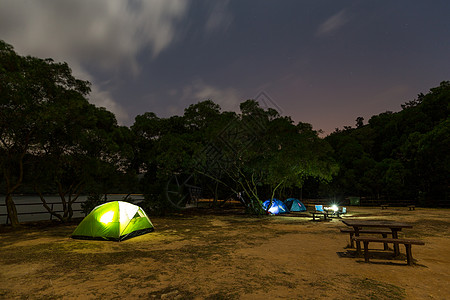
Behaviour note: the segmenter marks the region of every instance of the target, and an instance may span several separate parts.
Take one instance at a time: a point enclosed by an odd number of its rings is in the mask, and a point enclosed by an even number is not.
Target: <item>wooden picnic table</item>
[[[313,221],[317,220],[316,219],[316,214],[318,217],[320,221],[320,216],[323,216],[324,221],[328,220],[330,217],[331,213],[328,212],[323,210],[322,211],[316,210],[310,212],[313,217]]]
[[[367,227],[389,228],[391,230],[393,239],[398,239],[398,232],[405,228],[412,228],[413,226],[407,223],[394,221],[384,220],[377,220],[351,219],[341,220],[345,225],[350,226],[354,228],[355,236],[357,237],[359,236],[359,232],[362,228]],[[394,243],[394,253],[397,257],[399,254],[399,245]],[[361,255],[361,244],[357,241],[357,253]]]

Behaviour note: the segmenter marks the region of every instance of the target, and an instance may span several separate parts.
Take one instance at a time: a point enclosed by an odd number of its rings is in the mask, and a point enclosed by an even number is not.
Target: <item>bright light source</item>
[[[335,212],[339,211],[338,210],[338,206],[335,204],[334,203],[331,207],[331,209]]]
[[[105,213],[101,216],[100,221],[100,222],[105,224],[105,225],[109,223],[113,220],[114,215],[114,211],[109,211]]]

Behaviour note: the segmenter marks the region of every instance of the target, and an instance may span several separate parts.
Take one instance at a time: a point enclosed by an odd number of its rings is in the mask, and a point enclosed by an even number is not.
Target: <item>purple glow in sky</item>
[[[53,0],[1,0],[0,5],[0,39],[13,45],[18,53],[68,62],[77,77],[91,81],[93,85],[90,101],[115,113],[120,124],[131,125],[136,115],[151,111],[162,117],[183,113],[186,106],[209,98],[221,105],[223,110],[238,110],[239,103],[265,92],[272,98],[283,114],[291,116],[294,120],[311,123],[315,129],[323,129],[327,134],[346,125],[354,125],[356,117],[361,116],[367,121],[371,116],[388,110],[399,111],[401,104],[450,79],[450,2],[446,0],[383,0],[373,1],[351,0],[223,0],[219,1],[197,0]]]

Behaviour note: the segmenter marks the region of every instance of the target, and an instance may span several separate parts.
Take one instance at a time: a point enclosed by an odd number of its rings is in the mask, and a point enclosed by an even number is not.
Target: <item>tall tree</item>
[[[267,196],[262,190],[269,190],[271,199],[281,186],[294,186],[301,187],[306,177],[310,176],[325,179],[331,179],[331,175],[336,172],[336,165],[327,153],[332,150],[328,144],[317,136],[317,132],[313,131],[311,125],[304,123],[293,125],[291,119],[282,117],[273,109],[263,110],[255,100],[249,100],[241,104],[241,115],[222,130],[218,136],[210,146],[209,151],[203,151],[203,165],[203,169],[198,169],[199,172],[226,185],[236,193],[242,192],[243,196],[242,200],[249,211],[257,214],[264,213],[262,206],[262,197]]]
[[[98,108],[90,104],[82,97],[76,98],[68,98],[55,104],[47,110],[47,114],[49,123],[39,140],[39,148],[43,150],[33,154],[33,169],[29,180],[32,184],[35,191],[39,196],[45,208],[54,216],[64,222],[70,220],[73,215],[72,205],[76,202],[82,192],[104,194],[119,182],[120,173],[126,171],[126,167],[123,162],[124,159],[115,143],[114,136],[118,127],[114,115],[102,108]],[[62,214],[58,213],[48,205],[44,193],[45,189],[56,190],[60,197],[63,210]]]
[[[86,81],[78,80],[72,76],[71,71],[66,63],[56,63],[50,59],[42,59],[28,56],[24,58],[15,52],[12,46],[0,40],[0,144],[2,173],[5,181],[5,201],[12,226],[16,226],[19,224],[16,210],[12,195],[23,183],[24,173],[24,161],[27,154],[43,151],[38,146],[38,141],[49,124],[47,115],[49,107],[61,101],[66,97],[84,97],[90,92],[90,84]]]

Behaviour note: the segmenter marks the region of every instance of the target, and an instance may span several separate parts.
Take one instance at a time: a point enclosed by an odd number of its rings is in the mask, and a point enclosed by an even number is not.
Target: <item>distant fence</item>
[[[39,198],[35,196],[13,196],[19,219],[19,222],[37,221],[48,220],[52,220],[56,218],[46,210]],[[81,196],[80,199],[72,204],[72,210],[74,213],[73,217],[84,217],[83,211],[80,205],[87,200],[87,196]],[[7,224],[10,222],[5,203],[0,203],[0,223]],[[63,213],[63,206],[61,201],[51,201],[47,203],[55,213]],[[122,200],[129,194],[107,194],[107,201],[115,201]],[[142,194],[130,194],[130,200],[127,200],[135,203],[144,200],[144,199]],[[49,196],[54,200],[60,196]],[[0,201],[4,199],[0,197]]]
[[[32,216],[36,215],[49,214],[49,220],[53,220],[54,216],[46,210],[44,211],[37,211],[17,212],[18,217],[19,216],[24,215],[32,215]],[[61,210],[53,210],[55,209],[54,205],[61,206],[62,206],[62,202],[51,202],[46,204],[51,207],[52,211],[56,213],[62,213],[65,211]],[[38,206],[38,205],[45,209],[45,208],[42,203],[17,203],[18,204],[15,204],[16,208],[22,206]],[[8,213],[0,213],[0,217],[6,217],[5,225],[9,224],[9,217]],[[80,209],[72,209],[75,215],[77,212],[81,212],[83,211],[80,207]],[[6,209],[6,204],[0,204],[0,207],[5,207],[5,211]],[[77,202],[73,204],[81,204],[81,202]],[[41,220],[43,219],[38,219]]]
[[[417,204],[415,200],[407,200],[403,199],[397,200],[377,199],[373,199],[361,198],[360,201],[360,205],[365,206],[377,206],[384,205],[388,204],[394,206],[402,206],[415,205]]]
[[[330,198],[331,199],[304,199],[300,200],[307,206],[320,205],[326,205],[335,204],[343,206],[345,205],[350,206],[350,205],[363,206],[379,206],[388,204],[388,205],[396,207],[405,207],[409,205],[412,205],[428,207],[437,207],[446,208],[450,207],[450,200],[441,200],[429,201],[422,204],[420,201],[408,199],[371,199],[363,197],[348,197],[339,200]]]

